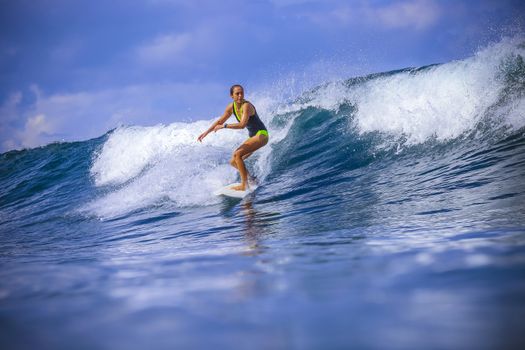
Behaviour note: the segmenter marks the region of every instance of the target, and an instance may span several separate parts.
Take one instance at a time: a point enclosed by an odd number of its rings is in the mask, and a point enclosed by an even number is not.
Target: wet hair
[[[244,88],[239,84],[234,84],[236,85],[231,86],[230,91],[230,96],[233,95],[233,92],[236,87],[240,87],[244,92]]]

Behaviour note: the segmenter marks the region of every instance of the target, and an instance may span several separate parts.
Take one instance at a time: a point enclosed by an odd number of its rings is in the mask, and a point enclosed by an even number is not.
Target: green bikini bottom
[[[264,135],[268,137],[269,137],[268,131],[266,130],[260,130],[254,135],[256,136],[260,135]]]

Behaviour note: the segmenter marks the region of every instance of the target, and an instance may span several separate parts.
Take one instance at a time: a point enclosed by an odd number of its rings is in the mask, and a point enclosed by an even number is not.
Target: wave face
[[[189,339],[185,332],[211,331],[211,339],[227,347],[248,340],[248,333],[239,330],[243,313],[254,311],[258,303],[266,302],[266,314],[248,324],[262,327],[264,349],[302,339],[307,347],[316,347],[317,336],[331,339],[322,343],[338,347],[347,336],[329,338],[337,330],[321,324],[312,315],[335,319],[348,330],[348,336],[364,347],[385,347],[392,339],[389,323],[408,335],[398,344],[418,348],[435,329],[442,335],[435,346],[517,345],[525,340],[504,309],[525,307],[524,297],[515,293],[523,283],[525,215],[525,42],[520,37],[502,40],[464,60],[328,82],[286,102],[272,102],[272,94],[258,94],[252,99],[270,132],[270,143],[248,160],[248,168],[261,182],[256,194],[239,203],[212,196],[214,190],[236,180],[237,174],[228,163],[232,152],[246,137],[245,132],[223,131],[208,135],[202,143],[195,142],[199,134],[211,124],[212,120],[165,125],[120,127],[96,139],[83,142],[53,144],[39,148],[1,154],[0,224],[3,268],[0,288],[0,308],[14,336],[2,338],[6,345],[16,344],[16,335],[39,327],[51,332],[53,327],[41,321],[49,318],[70,323],[62,340],[51,341],[50,346],[68,347],[88,321],[94,322],[83,335],[87,344],[140,347],[140,335],[121,337],[128,329],[141,326],[136,312],[153,322],[165,322],[172,317],[188,324],[175,327],[176,341],[164,327],[150,328],[148,332],[158,336],[158,345],[207,346],[204,340]],[[222,324],[225,335],[218,335],[198,315],[207,308],[208,315],[217,316],[231,301],[226,294],[233,290],[243,293],[230,321]],[[113,331],[104,330],[109,319],[101,313],[116,311],[108,297],[124,303],[116,317],[123,325]],[[66,313],[49,310],[55,303],[72,306],[77,312],[89,314],[84,322]],[[479,337],[496,316],[503,320],[505,337],[488,332]],[[275,333],[283,317],[294,324],[302,335]],[[369,340],[359,329],[376,324],[381,337]],[[358,314],[364,322],[358,327],[343,316],[346,311]],[[25,304],[35,306],[27,317],[14,316]],[[155,311],[159,305],[189,313],[185,317],[177,311]],[[469,323],[461,337],[446,337]],[[84,304],[75,302],[78,290],[85,295]],[[100,340],[92,340],[88,334],[103,331]],[[246,271],[256,271],[260,277],[246,277]],[[100,305],[100,312],[87,312],[94,305]],[[450,320],[459,318],[462,324],[450,325]],[[423,311],[420,305],[438,305]],[[254,280],[262,289],[249,287]],[[354,299],[341,298],[347,291]],[[504,306],[500,297],[510,297]]]

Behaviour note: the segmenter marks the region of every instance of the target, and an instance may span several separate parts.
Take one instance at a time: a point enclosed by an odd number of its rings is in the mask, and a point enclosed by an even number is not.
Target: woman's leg
[[[255,135],[247,140],[238,148],[236,150],[233,155],[232,160],[230,163],[239,170],[240,175],[241,179],[241,185],[232,187],[233,189],[238,190],[246,190],[247,184],[248,172],[246,168],[244,163],[244,159],[251,155],[255,151],[260,148],[264,146],[268,143],[268,137],[265,135]]]
[[[249,185],[253,185],[257,184],[257,180],[255,176],[252,176],[249,172],[248,175],[248,183]],[[230,163],[234,168],[238,170],[236,162],[234,157],[232,156]],[[250,152],[242,157],[243,161],[253,154],[253,152]]]
[[[231,161],[230,159],[230,164],[235,168],[237,169],[237,165],[236,164],[235,159],[232,155]],[[244,160],[253,154],[253,152],[251,152],[247,154],[242,157],[243,161]]]

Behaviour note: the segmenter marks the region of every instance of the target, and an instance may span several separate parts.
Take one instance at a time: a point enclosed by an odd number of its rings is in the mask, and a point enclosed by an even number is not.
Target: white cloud
[[[1,144],[0,151],[26,147],[34,147],[47,142],[53,141],[54,123],[48,119],[45,115],[34,111],[23,111],[22,104],[23,94],[18,91],[11,94],[0,108],[0,136]],[[38,100],[41,93],[37,86],[31,86],[30,89]]]
[[[16,131],[18,126],[20,123],[18,116],[19,116],[19,107],[22,100],[22,92],[16,91],[9,95],[5,102],[0,106],[0,136],[2,140],[2,149],[6,150],[10,149],[17,148],[17,144],[11,138]]]
[[[187,33],[183,33],[181,34],[169,34],[156,37],[152,42],[139,47],[138,46],[137,53],[138,59],[143,63],[152,64],[165,63],[184,59],[185,54],[188,50],[192,41],[191,35]]]
[[[64,43],[49,50],[49,55],[51,59],[55,62],[62,63],[70,62],[78,57],[81,51],[80,41]]]
[[[192,31],[179,33],[167,32],[156,36],[134,48],[131,53],[136,62],[144,68],[162,68],[175,65],[181,68],[196,67],[200,66],[206,61],[208,62],[214,58],[223,55],[225,45],[230,41],[229,33],[225,29],[223,20],[219,18],[211,19],[195,24]],[[239,20],[238,25],[243,26],[244,22]]]
[[[20,103],[22,99],[22,93],[19,91],[15,91],[9,95],[7,99],[1,107],[0,105],[0,115],[4,116],[5,117],[12,117],[14,113],[15,114],[16,114],[16,110]],[[0,119],[0,122],[4,120],[5,119]]]
[[[52,124],[53,122],[49,120],[44,114],[39,114],[32,117],[29,117],[26,121],[24,129],[18,133],[21,145],[25,147],[33,147],[37,146],[41,144],[43,140],[48,139],[54,131],[54,127]]]
[[[435,0],[406,0],[404,1],[393,1],[391,4],[382,6],[378,5],[373,6],[365,1],[349,4],[345,1],[335,1],[323,11],[316,7],[315,11],[309,10],[303,10],[295,14],[298,17],[307,19],[319,25],[329,28],[354,25],[363,25],[373,28],[377,27],[387,29],[402,28],[420,31],[428,28],[436,23],[440,18],[443,12],[438,4]]]
[[[22,93],[12,94],[0,109],[0,134],[1,142],[0,151],[4,151],[17,148],[34,147],[49,142],[53,141],[55,128],[52,121],[43,114],[28,114],[26,117],[25,113],[20,111],[20,102],[22,98]]]
[[[311,3],[315,1],[311,0],[270,0],[271,3],[275,6],[279,8],[280,7],[286,7],[286,6],[302,4],[307,3]],[[323,0],[317,0],[319,2]]]
[[[377,8],[370,13],[370,18],[377,18],[385,27],[394,28],[412,28],[418,30],[426,29],[436,23],[441,14],[441,9],[434,1],[428,0],[413,0],[400,2],[384,7]]]

